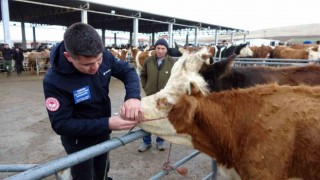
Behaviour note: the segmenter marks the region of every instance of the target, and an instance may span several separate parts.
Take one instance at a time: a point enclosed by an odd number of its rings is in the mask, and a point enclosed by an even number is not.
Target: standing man
[[[139,119],[139,112],[143,115],[141,108],[139,78],[134,68],[124,61],[119,61],[109,52],[105,50],[101,38],[95,29],[89,25],[82,23],[75,23],[68,28],[64,34],[64,40],[51,51],[50,58],[52,67],[47,71],[43,81],[45,100],[46,107],[53,130],[60,135],[62,144],[68,154],[76,152],[110,139],[110,133],[114,130],[127,130],[133,127],[139,122],[133,119]],[[101,155],[74,166],[71,169],[71,174],[74,180],[106,180],[112,178],[108,178],[109,163],[108,152]],[[123,82],[126,90],[125,101],[121,108],[121,116],[111,116],[111,104],[109,96],[109,84],[112,75]]]
[[[16,47],[14,53],[13,59],[15,60],[15,66],[17,73],[18,76],[20,76],[23,69],[23,62],[24,58],[23,54],[22,49],[21,49],[18,47]]]
[[[167,54],[168,49],[168,45],[165,39],[158,39],[155,44],[155,49],[156,53],[155,56],[148,57],[145,61],[140,75],[141,83],[147,97],[148,96],[154,94],[164,88],[169,78],[171,73],[171,69],[175,63],[174,59]],[[151,135],[143,137],[143,141],[140,145],[138,149],[139,152],[143,152],[151,147],[151,141],[152,143]],[[165,144],[163,139],[159,137],[156,138],[157,146],[158,150],[162,151],[165,150]]]
[[[7,74],[7,77],[11,76],[12,66],[13,51],[12,50],[9,46],[9,44],[5,44],[4,49],[2,51],[2,55],[4,60],[4,64],[3,65],[6,70]]]

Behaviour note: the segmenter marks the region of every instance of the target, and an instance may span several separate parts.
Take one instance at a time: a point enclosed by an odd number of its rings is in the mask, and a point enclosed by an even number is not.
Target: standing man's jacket
[[[63,52],[66,52],[63,41],[51,51],[50,58],[51,68],[47,71],[43,81],[43,85],[47,109],[53,130],[61,136],[69,139],[69,141],[74,141],[78,144],[95,144],[96,142],[109,136],[111,132],[108,126],[111,113],[111,107],[109,95],[109,84],[112,75],[124,82],[126,91],[125,100],[132,98],[140,99],[140,91],[139,78],[134,68],[129,64],[123,61],[117,59],[108,51],[103,51],[103,60],[97,72],[93,75],[81,73],[64,57]]]
[[[171,74],[171,69],[173,66],[175,62],[175,60],[171,57],[167,55],[166,55],[163,61],[159,70],[158,69],[157,61],[156,56],[152,56],[147,58],[144,63],[143,68],[142,68],[140,77],[142,86],[145,92],[146,96],[154,94],[164,88]],[[153,80],[156,79],[156,81]]]
[[[2,55],[4,60],[12,60],[13,56],[13,52],[12,49],[8,48],[4,48],[2,51]]]

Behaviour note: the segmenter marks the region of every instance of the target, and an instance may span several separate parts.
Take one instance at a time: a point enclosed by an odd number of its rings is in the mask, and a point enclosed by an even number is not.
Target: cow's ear
[[[208,87],[202,87],[201,89],[201,85],[200,85],[195,82],[191,81],[190,84],[189,89],[188,89],[186,94],[198,97],[202,96],[206,96],[209,92],[207,88]]]
[[[190,93],[188,94],[193,95],[198,95],[200,93],[200,89],[196,83],[194,82],[190,82]]]
[[[229,75],[231,73],[233,65],[234,65],[234,59],[235,59],[237,55],[236,56],[235,54],[230,56],[225,60],[223,60],[216,63],[214,63],[214,67],[213,68],[215,69],[216,77],[218,78],[222,78]]]

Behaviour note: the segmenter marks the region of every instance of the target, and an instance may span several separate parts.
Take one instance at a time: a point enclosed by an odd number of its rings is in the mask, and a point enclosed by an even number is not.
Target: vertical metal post
[[[102,42],[105,47],[105,29],[100,30],[102,31]]]
[[[134,27],[132,28],[134,29],[133,36],[133,46],[139,47],[138,46],[138,33],[139,29],[138,31],[138,25],[139,21],[138,18],[134,18],[133,21],[134,21],[133,24]]]
[[[84,23],[88,24],[87,11],[88,10],[81,10],[81,22]]]
[[[26,40],[25,25],[24,21],[22,21],[21,24],[22,40],[22,47],[23,49],[27,49]]]
[[[152,40],[151,45],[154,45],[155,41],[155,32],[152,32]]]
[[[168,26],[168,36],[169,40],[168,38],[169,48],[172,48],[173,40],[173,25],[171,22]]]
[[[188,43],[189,32],[187,32],[186,39],[186,47],[188,47],[189,41]]]
[[[129,36],[129,42],[130,46],[134,46],[133,43],[133,36],[132,38],[133,33],[134,32],[130,31],[130,36],[129,34],[130,38]]]
[[[8,0],[1,0],[1,6],[2,16],[3,26],[4,38],[4,42],[8,44],[9,44],[10,47],[14,46],[13,45],[12,40],[11,42],[10,31],[10,21],[9,17],[10,17],[9,13],[9,9]]]
[[[218,29],[216,29],[215,32],[215,45],[218,45]]]
[[[212,180],[216,180],[217,176],[217,170],[218,170],[216,161],[213,159],[212,160]]]
[[[36,35],[35,29],[35,25],[32,26],[33,34],[33,48],[36,49],[37,49]]]
[[[197,26],[195,29],[195,34],[194,45],[197,46],[198,46],[198,33],[199,29]]]
[[[114,36],[114,47],[117,47],[117,33],[115,31]]]
[[[233,40],[234,42],[234,32],[231,33],[231,38],[230,42],[233,44],[234,44]]]

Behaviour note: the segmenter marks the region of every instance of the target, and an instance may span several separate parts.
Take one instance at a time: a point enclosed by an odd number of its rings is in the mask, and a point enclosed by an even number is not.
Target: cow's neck
[[[245,111],[240,108],[244,109],[248,107],[241,106],[235,104],[246,104],[255,103],[255,101],[249,102],[252,100],[244,98],[241,100],[244,102],[234,102],[232,96],[227,96],[223,97],[220,95],[220,99],[215,97],[218,93],[214,93],[206,97],[202,97],[199,109],[201,109],[195,116],[194,120],[198,128],[199,129],[190,133],[195,133],[197,134],[192,134],[194,147],[216,159],[218,163],[225,165],[229,167],[233,166],[233,160],[239,157],[234,157],[235,153],[233,152],[238,152],[237,156],[241,155],[243,151],[245,151],[242,145],[246,140],[247,134],[251,130],[241,128],[239,124],[247,124],[246,128],[247,127],[251,127],[250,123],[252,123],[251,119],[252,115],[246,116],[246,114],[240,113]],[[256,107],[258,108],[258,104]]]

